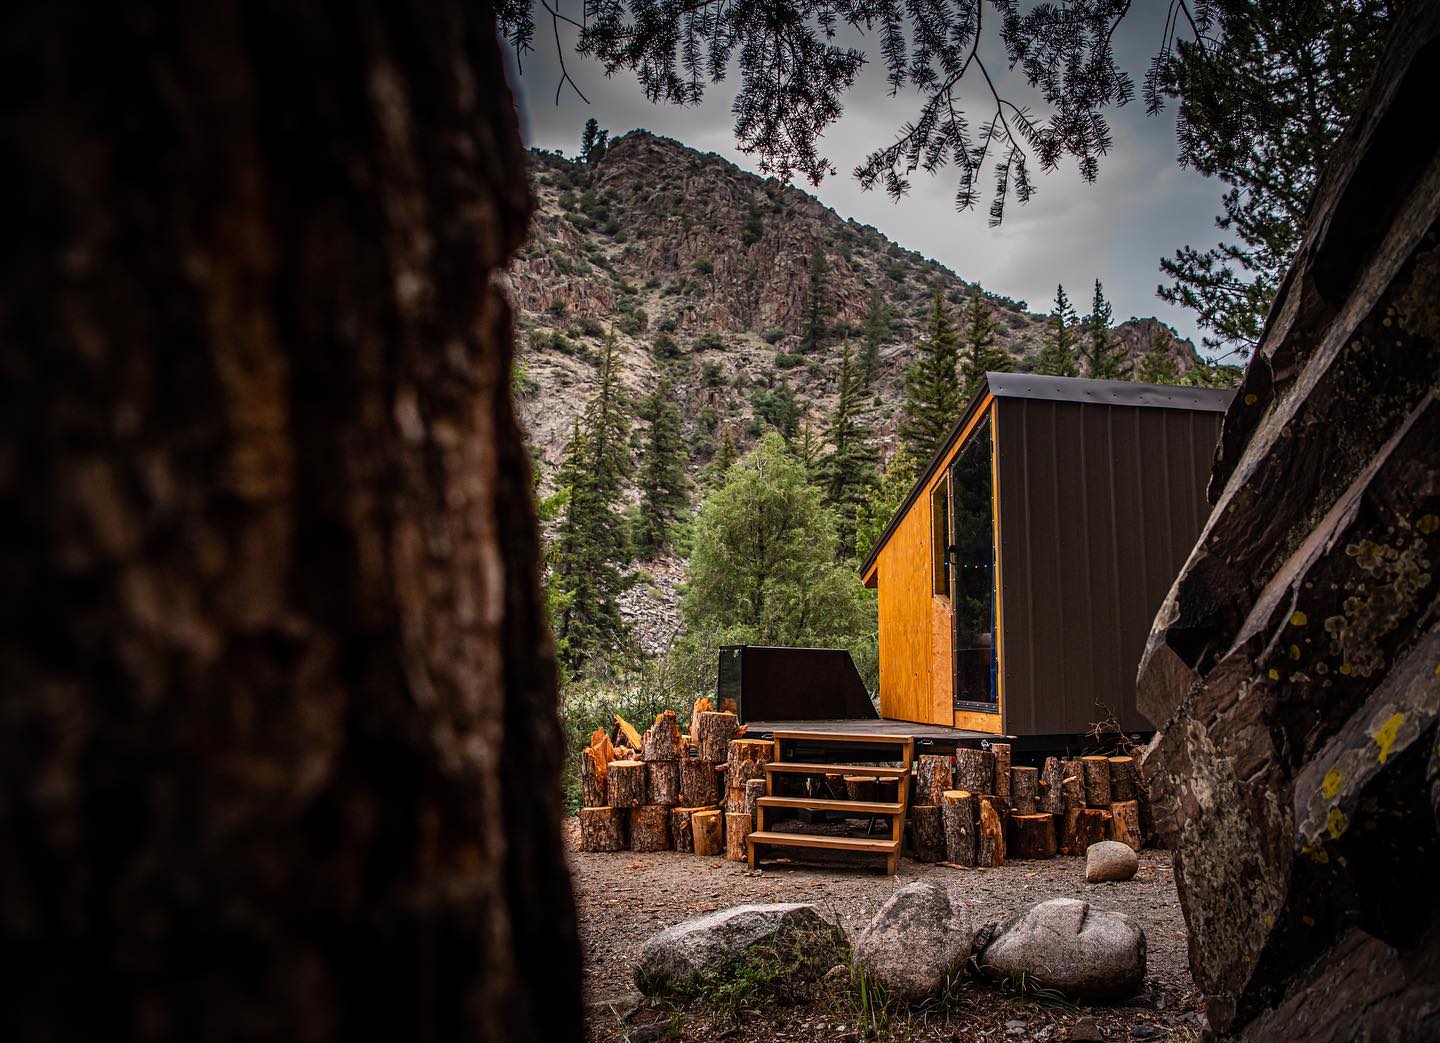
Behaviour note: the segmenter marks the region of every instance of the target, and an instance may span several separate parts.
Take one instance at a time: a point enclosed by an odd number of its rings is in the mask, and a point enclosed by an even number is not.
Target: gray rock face
[[[642,946],[633,972],[636,985],[644,994],[651,995],[683,989],[699,982],[760,943],[784,944],[787,938],[799,938],[811,932],[826,930],[827,924],[813,905],[801,903],[747,904],[707,914],[670,927],[647,940]]]
[[[959,970],[970,955],[975,935],[975,925],[963,901],[935,882],[917,881],[897,890],[875,916],[853,945],[853,961],[881,985],[890,1000],[918,1001],[941,992],[948,973]]]
[[[1130,880],[1138,870],[1138,859],[1135,851],[1126,844],[1114,841],[1103,841],[1090,846],[1086,853],[1086,882],[1092,883]]]
[[[1025,976],[1031,983],[1060,991],[1072,998],[1118,999],[1134,992],[1143,982],[1146,964],[1146,940],[1141,927],[1127,914],[1093,909],[1087,901],[1061,898],[1039,903],[1000,927],[981,954],[979,962],[984,973],[995,980]]]

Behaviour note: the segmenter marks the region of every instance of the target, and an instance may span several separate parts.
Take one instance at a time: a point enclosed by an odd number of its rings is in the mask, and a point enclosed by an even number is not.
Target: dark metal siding
[[[1017,735],[1079,734],[1113,713],[1127,731],[1153,728],[1135,707],[1135,676],[1151,623],[1171,583],[1200,532],[1209,509],[1204,493],[1223,414],[1211,411],[1094,404],[1039,399],[997,398],[997,431],[1004,731]]]

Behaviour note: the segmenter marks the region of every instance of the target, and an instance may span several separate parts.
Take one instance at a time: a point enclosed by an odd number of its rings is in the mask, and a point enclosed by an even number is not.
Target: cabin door
[[[998,710],[998,661],[996,652],[994,512],[991,427],[988,417],[977,426],[953,460],[948,473],[951,536],[947,556],[949,560],[954,626],[952,647],[953,669],[953,704],[956,709]]]

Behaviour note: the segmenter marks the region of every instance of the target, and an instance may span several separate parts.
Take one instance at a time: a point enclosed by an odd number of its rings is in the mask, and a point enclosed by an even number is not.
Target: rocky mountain
[[[505,278],[519,317],[522,413],[537,452],[548,464],[557,462],[594,377],[595,350],[609,327],[620,335],[626,384],[637,393],[653,385],[663,368],[675,379],[699,463],[711,452],[722,425],[729,424],[742,447],[759,432],[754,402],[785,380],[806,404],[818,428],[833,403],[842,344],[847,332],[856,345],[875,289],[888,309],[890,337],[882,352],[867,418],[888,455],[901,405],[901,377],[920,337],[934,285],[940,286],[956,313],[973,287],[943,265],[891,241],[874,228],[842,217],[802,190],[742,170],[724,159],[639,130],[615,139],[599,161],[586,165],[542,150],[531,153],[536,210],[529,244]],[[1045,318],[1021,301],[986,292],[998,326],[997,342],[1025,369],[1040,347]],[[831,336],[818,352],[798,355],[810,255],[817,242],[823,251]],[[1154,319],[1129,321],[1116,329],[1132,352],[1146,349]],[[1173,349],[1182,374],[1197,362],[1192,344],[1177,337]],[[1077,287],[1071,297],[1088,299],[1088,287]]]
[[[587,164],[544,151],[531,151],[535,213],[528,245],[504,278],[518,321],[517,394],[544,488],[548,489],[577,417],[594,390],[599,344],[613,327],[621,344],[623,384],[637,397],[655,386],[663,372],[671,378],[684,414],[693,472],[704,467],[727,427],[742,452],[764,429],[759,414],[776,389],[787,383],[820,431],[834,403],[843,344],[848,336],[857,350],[874,291],[885,305],[889,329],[864,415],[885,457],[892,451],[903,397],[901,376],[917,349],[935,285],[945,294],[955,319],[974,286],[943,265],[891,241],[873,227],[845,219],[800,189],[743,171],[728,161],[638,129],[613,141],[600,159]],[[642,575],[624,602],[643,647],[654,652],[673,634],[684,562],[668,554],[639,566]],[[997,324],[997,342],[1025,370],[1040,348],[1047,317],[1016,300],[985,291]],[[818,243],[823,257],[823,285],[829,335],[817,351],[799,353],[811,255]],[[1147,349],[1155,319],[1124,322],[1116,330],[1132,354]],[[1190,342],[1176,338],[1172,348],[1182,374],[1199,362]],[[1075,287],[1071,298],[1089,300],[1089,287]]]

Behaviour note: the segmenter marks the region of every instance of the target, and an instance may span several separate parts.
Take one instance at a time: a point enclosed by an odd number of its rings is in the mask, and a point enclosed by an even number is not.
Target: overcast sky
[[[990,291],[1025,300],[1032,311],[1047,312],[1060,282],[1081,315],[1089,309],[1094,278],[1101,279],[1117,320],[1156,315],[1200,344],[1191,313],[1164,303],[1156,295],[1159,258],[1186,244],[1208,249],[1220,236],[1214,225],[1223,185],[1181,168],[1176,161],[1173,106],[1159,116],[1147,117],[1139,100],[1109,114],[1116,146],[1101,162],[1099,181],[1086,185],[1069,162],[1054,173],[1036,176],[1037,192],[1023,208],[1012,199],[1001,227],[988,228],[989,186],[976,209],[958,214],[954,205],[957,172],[949,167],[933,177],[917,171],[911,192],[896,204],[882,191],[862,191],[850,172],[870,150],[891,143],[896,128],[918,112],[919,97],[912,90],[890,98],[882,67],[871,60],[848,94],[844,116],[825,133],[821,147],[839,171],[815,188],[801,178],[797,184],[846,217],[872,225],[903,246],[933,258]],[[702,151],[716,153],[753,172],[757,163],[735,146],[731,105],[738,73],[710,88],[698,109],[650,104],[627,72],[607,80],[598,66],[573,55],[573,39],[564,35],[569,71],[589,100],[588,106],[567,87],[555,104],[558,64],[548,18],[536,27],[537,50],[524,56],[522,75],[509,68],[526,141],[531,146],[575,154],[583,122],[592,116],[615,137],[639,126]],[[1164,4],[1143,4],[1123,22],[1116,35],[1117,54],[1137,83],[1159,41]],[[1039,105],[1018,75],[1004,73],[997,38],[992,35],[990,65],[1003,95],[1022,104]],[[971,106],[972,124],[984,117],[984,105]],[[857,45],[878,58],[873,39]]]

